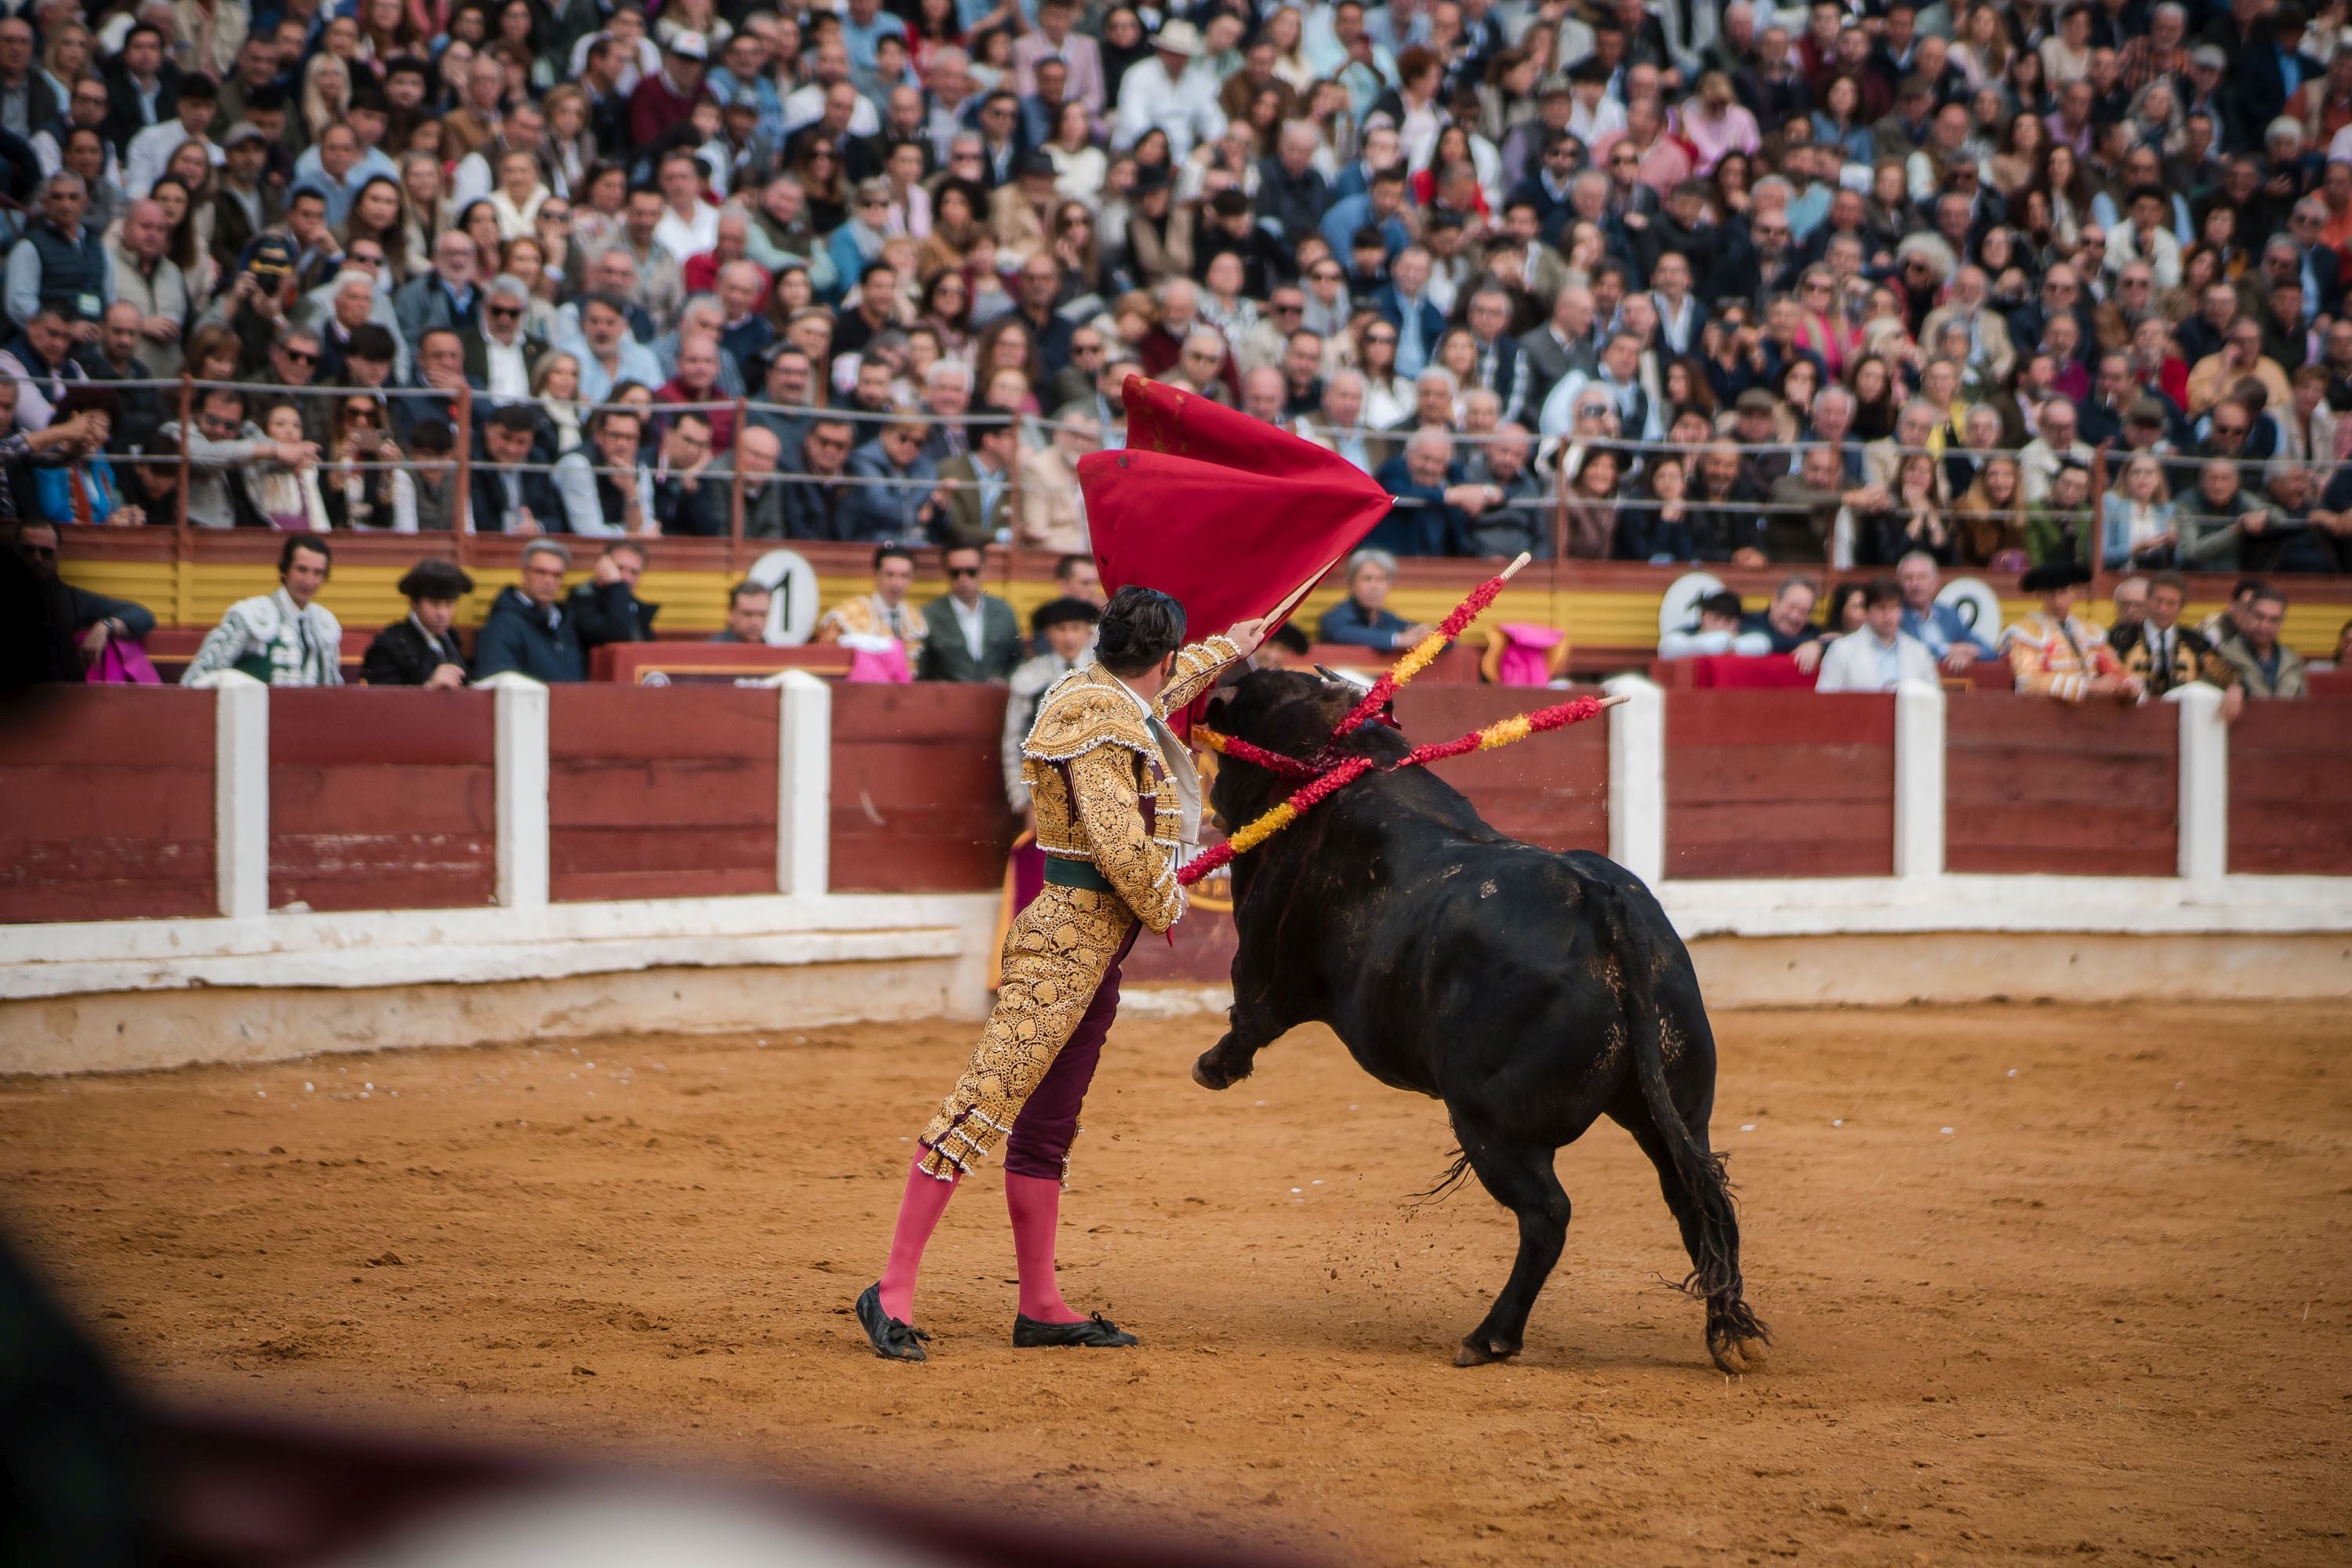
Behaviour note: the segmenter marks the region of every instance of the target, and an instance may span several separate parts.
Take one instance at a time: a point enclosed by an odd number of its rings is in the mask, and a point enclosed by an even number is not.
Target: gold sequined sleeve
[[[1240,658],[1237,647],[1222,634],[1178,650],[1172,675],[1157,698],[1159,710],[1162,716],[1180,710],[1209,688],[1224,666]]]
[[[1118,744],[1096,746],[1067,763],[1077,823],[1088,844],[1094,864],[1143,925],[1155,932],[1168,930],[1183,912],[1184,898],[1176,881],[1171,856],[1147,835],[1139,811],[1135,772],[1137,754]]]

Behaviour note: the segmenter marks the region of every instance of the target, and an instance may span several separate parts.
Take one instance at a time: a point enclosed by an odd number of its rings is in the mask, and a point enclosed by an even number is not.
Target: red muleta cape
[[[1124,386],[1129,440],[1125,450],[1087,454],[1076,465],[1095,555],[1107,593],[1135,584],[1166,592],[1183,604],[1193,639],[1214,634],[1237,621],[1270,615],[1337,566],[1388,512],[1393,500],[1376,482],[1337,455],[1205,398],[1130,375]]]

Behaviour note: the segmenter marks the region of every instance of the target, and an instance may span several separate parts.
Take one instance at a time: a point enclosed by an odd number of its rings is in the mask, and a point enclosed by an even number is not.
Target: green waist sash
[[[1091,861],[1047,855],[1044,879],[1048,883],[1109,893],[1114,891],[1110,883]]]

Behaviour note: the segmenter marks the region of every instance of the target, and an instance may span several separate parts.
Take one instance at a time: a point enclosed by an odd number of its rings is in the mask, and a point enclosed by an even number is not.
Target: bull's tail
[[[1688,1206],[1675,1205],[1694,1267],[1678,1289],[1707,1303],[1707,1338],[1721,1363],[1725,1341],[1770,1342],[1769,1331],[1744,1301],[1736,1206],[1721,1154],[1711,1152],[1675,1104],[1664,1061],[1668,1032],[1681,1026],[1660,1011],[1656,993],[1659,954],[1644,926],[1626,906],[1626,890],[1597,882],[1587,883],[1591,907],[1601,915],[1620,983],[1625,1026],[1635,1075],[1657,1139],[1664,1144]]]

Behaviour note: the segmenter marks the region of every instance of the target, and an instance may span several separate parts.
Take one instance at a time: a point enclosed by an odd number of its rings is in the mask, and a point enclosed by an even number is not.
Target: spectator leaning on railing
[[[58,530],[52,524],[36,521],[0,522],[0,540],[24,562],[33,578],[43,605],[38,623],[39,646],[30,650],[34,679],[53,682],[79,682],[109,642],[117,638],[141,643],[155,627],[153,614],[134,602],[110,598],[63,582],[58,575]],[[21,649],[23,645],[11,637],[10,647]]]
[[[2219,645],[2219,655],[2237,671],[2248,698],[2259,700],[2303,698],[2308,694],[2302,656],[2278,640],[2287,606],[2284,595],[2268,588],[2257,588],[2238,616],[2237,629]]]
[[[278,557],[279,588],[272,594],[232,604],[220,624],[208,634],[182,678],[183,685],[223,670],[235,669],[275,687],[328,687],[342,685],[340,623],[315,597],[331,574],[331,552],[325,540],[298,533],[286,539]]]
[[[1889,691],[1906,680],[1934,685],[1939,679],[1935,658],[1924,644],[1903,629],[1906,605],[1904,592],[1894,578],[1883,575],[1873,578],[1862,587],[1863,627],[1836,638],[1821,658],[1815,690],[1825,693]]]
[[[761,645],[767,641],[766,630],[772,602],[772,589],[755,581],[747,579],[732,584],[728,596],[728,625],[708,640],[719,644]]]
[[[613,541],[600,551],[588,580],[572,587],[566,606],[583,655],[592,657],[596,648],[610,644],[655,640],[653,623],[661,606],[636,598],[635,588],[649,563],[645,546],[635,541]]]

